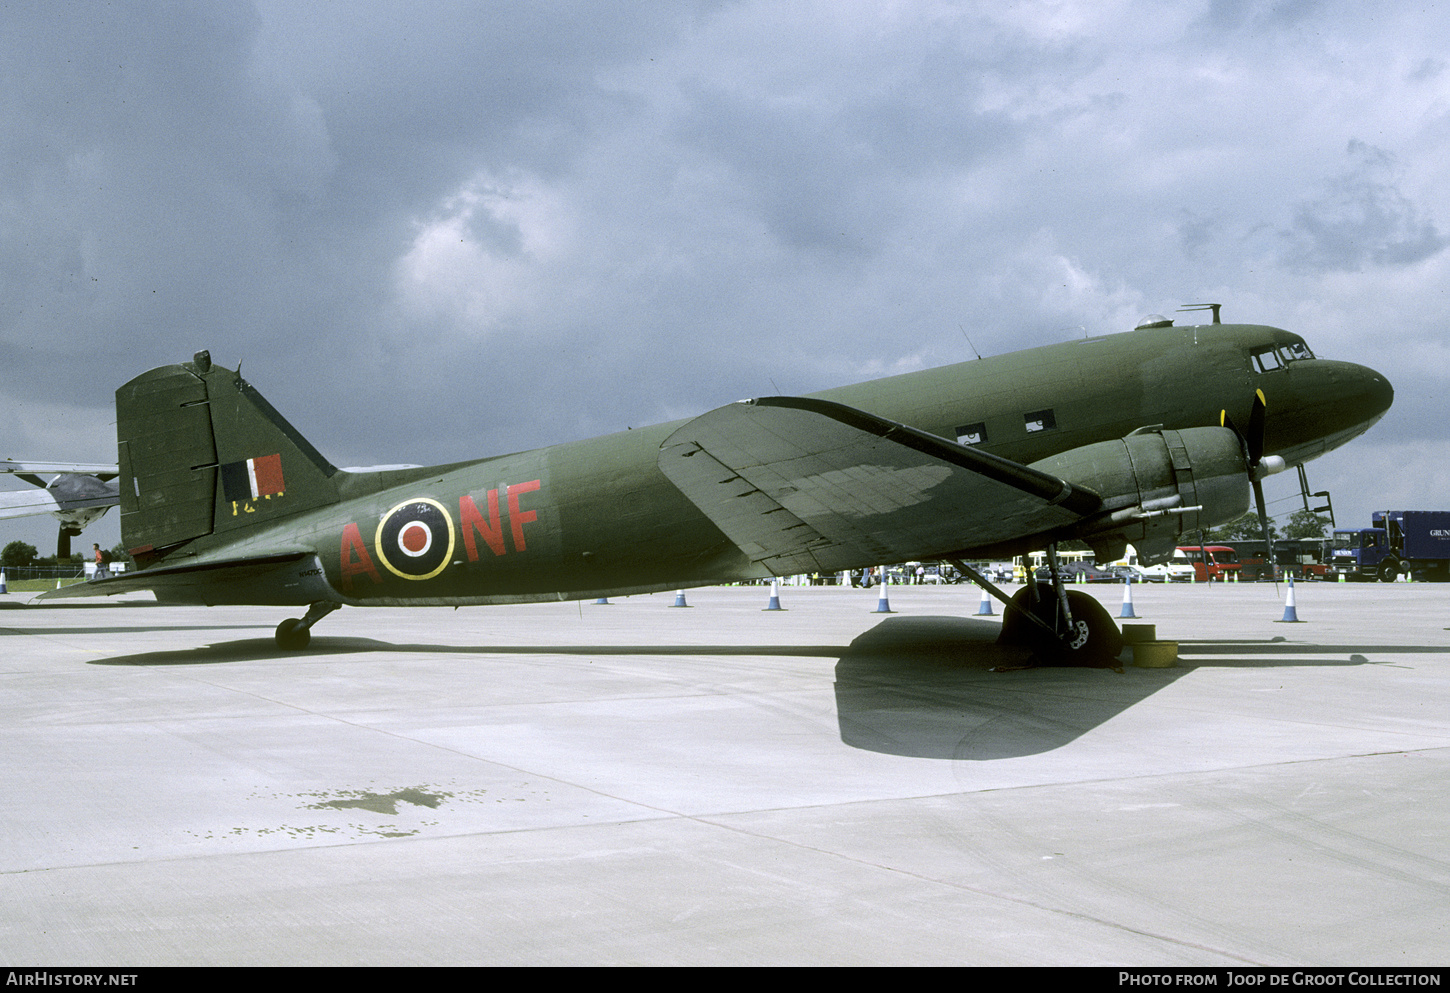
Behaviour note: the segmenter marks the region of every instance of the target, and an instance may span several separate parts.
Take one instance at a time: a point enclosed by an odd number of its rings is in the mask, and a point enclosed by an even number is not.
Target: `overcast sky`
[[[336,465],[447,461],[527,448],[697,413],[744,396],[803,392],[972,357],[1047,343],[1131,328],[1141,316],[1204,300],[1224,303],[1224,321],[1274,324],[1303,334],[1318,355],[1370,364],[1393,382],[1396,406],[1366,437],[1308,466],[1313,489],[1331,489],[1341,526],[1366,524],[1374,507],[1450,508],[1446,325],[1450,219],[1450,15],[1442,5],[1303,0],[1011,2],[543,2],[128,1],[0,6],[0,457],[86,461],[115,459],[113,390],[136,374],[202,350],[243,374]],[[48,518],[0,523],[1,535],[53,551],[54,523]],[[1299,505],[1293,472],[1269,480],[1271,512],[1286,515]],[[77,542],[120,540],[115,511]]]

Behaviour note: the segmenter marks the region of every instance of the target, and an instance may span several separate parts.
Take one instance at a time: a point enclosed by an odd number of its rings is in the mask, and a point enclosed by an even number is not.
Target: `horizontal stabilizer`
[[[325,600],[341,602],[342,598],[327,583],[316,555],[310,551],[297,551],[277,554],[178,566],[160,566],[70,585],[41,593],[36,599],[44,600],[107,596],[147,590],[154,591],[159,601],[210,605],[229,604],[300,605]]]
[[[1078,521],[1102,508],[1098,495],[1047,473],[840,404],[808,398],[778,397],[735,403],[695,418],[672,434],[660,448],[660,470],[746,554],[778,576],[936,557],[1048,531]]]

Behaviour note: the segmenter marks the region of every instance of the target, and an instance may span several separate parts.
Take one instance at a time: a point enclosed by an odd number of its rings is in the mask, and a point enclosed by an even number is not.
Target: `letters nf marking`
[[[469,561],[479,561],[479,551],[475,530],[496,558],[506,554],[503,524],[500,516],[500,489],[489,489],[486,495],[487,517],[481,512],[473,497],[466,494],[460,497],[459,514],[465,553]],[[520,483],[501,486],[507,508],[509,530],[514,551],[521,552],[528,550],[523,526],[537,521],[537,511],[523,509],[520,504],[522,495],[541,490],[541,480],[536,479]]]
[[[530,510],[521,512],[519,504],[520,496],[524,493],[540,489],[541,481],[537,479],[507,487],[507,498],[511,528],[515,550],[521,552],[526,550],[523,528],[524,524],[534,522],[537,518],[537,512]]]
[[[477,561],[479,556],[474,534],[475,528],[495,556],[505,555],[504,541],[500,518],[498,491],[491,488],[487,493],[488,519],[484,518],[474,500],[467,494],[461,495],[459,514],[466,555],[469,561]]]

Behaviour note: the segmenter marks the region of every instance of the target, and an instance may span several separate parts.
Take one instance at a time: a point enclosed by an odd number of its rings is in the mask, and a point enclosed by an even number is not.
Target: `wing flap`
[[[777,575],[790,575],[824,568],[813,552],[830,544],[827,539],[753,483],[698,445],[688,445],[670,453],[671,460],[680,460],[682,474],[689,477],[691,489],[680,488],[699,506],[702,499],[712,507],[708,515],[752,561],[760,562]],[[739,459],[741,454],[738,450],[724,457]]]
[[[658,462],[663,473],[747,555],[777,575],[838,569],[948,555],[962,549],[1015,539],[1070,524],[1101,508],[1100,498],[1059,478],[843,405],[813,399],[782,397],[731,404],[693,419],[664,441]]]

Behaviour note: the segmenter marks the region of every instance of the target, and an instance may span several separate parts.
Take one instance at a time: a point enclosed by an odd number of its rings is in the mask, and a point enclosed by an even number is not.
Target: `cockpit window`
[[[1314,355],[1304,342],[1291,342],[1277,347],[1271,346],[1259,348],[1251,354],[1255,367],[1261,372],[1267,372],[1281,368],[1290,362],[1313,359]]]
[[[1284,364],[1275,348],[1271,347],[1253,351],[1252,358],[1259,372],[1267,372],[1281,368]]]

